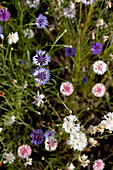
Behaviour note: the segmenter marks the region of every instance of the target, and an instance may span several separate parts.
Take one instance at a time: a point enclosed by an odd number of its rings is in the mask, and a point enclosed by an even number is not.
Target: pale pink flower
[[[23,145],[19,147],[18,150],[18,156],[22,158],[26,158],[30,156],[32,151],[30,146],[28,145]]]
[[[74,90],[73,85],[72,83],[68,82],[63,82],[60,87],[60,91],[63,95],[68,96],[72,94]]]
[[[105,165],[106,164],[102,161],[104,160],[99,159],[97,161],[96,159],[93,166],[93,170],[103,170]]]
[[[94,96],[99,97],[103,97],[105,93],[105,89],[106,90],[104,85],[100,83],[98,83],[94,85],[92,89],[92,92]]]

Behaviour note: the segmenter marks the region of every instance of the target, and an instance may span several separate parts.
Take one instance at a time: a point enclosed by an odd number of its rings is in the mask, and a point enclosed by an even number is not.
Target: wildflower
[[[103,36],[102,39],[105,43],[108,39],[110,37],[108,36]]]
[[[49,151],[52,151],[56,150],[58,143],[57,139],[52,136],[51,137],[47,137],[45,141],[45,149]]]
[[[39,5],[40,1],[41,0],[26,0],[26,4],[29,5],[29,8],[35,8]]]
[[[12,79],[11,82],[13,84],[17,83],[17,80],[16,79]]]
[[[74,89],[73,84],[69,82],[63,82],[60,87],[60,91],[63,95],[68,96],[69,96],[73,93]]]
[[[79,2],[78,3],[82,1],[80,0],[75,0],[75,2]]]
[[[12,126],[11,125],[15,122],[15,118],[17,118],[13,115],[6,118],[6,125]]]
[[[10,12],[6,9],[8,8],[3,8],[1,9],[0,10],[0,21],[8,21],[8,20],[10,17]]]
[[[34,33],[32,29],[27,28],[22,32],[24,33],[24,37],[28,37],[30,39],[34,37]]]
[[[25,89],[28,85],[27,81],[25,81],[22,85],[24,89]]]
[[[81,156],[79,155],[78,161],[79,160],[81,164],[79,164],[85,168],[87,165],[88,167],[88,163],[90,163],[89,159],[86,159],[89,157],[84,154]]]
[[[46,18],[45,16],[41,14],[37,17],[39,18],[36,18],[36,24],[38,29],[46,28],[46,27],[48,24],[47,16]]]
[[[27,156],[26,161],[24,164],[25,168],[27,165],[32,165],[32,158],[28,158]]]
[[[92,44],[91,50],[94,55],[97,55],[101,53],[102,51],[102,47],[103,47],[101,43],[95,42]]]
[[[104,85],[100,83],[98,83],[94,85],[92,89],[92,92],[94,96],[99,97],[103,97],[105,93],[105,89],[106,90]]]
[[[46,139],[47,138],[52,136],[55,137],[55,133],[53,131],[49,130],[47,130],[44,135]]]
[[[111,1],[106,1],[105,3],[107,8],[111,8],[112,4],[111,5]]]
[[[68,57],[74,56],[76,51],[74,47],[70,48],[66,47],[65,50],[65,55]]]
[[[72,10],[76,9],[75,8],[75,5],[71,0],[68,5],[68,7]]]
[[[21,59],[20,61],[23,66],[24,62],[24,61]]]
[[[101,17],[97,22],[96,27],[103,26],[104,25],[104,21]]]
[[[3,41],[4,39],[4,35],[2,33],[0,36]]]
[[[73,8],[73,10],[67,7],[65,8],[64,9],[63,13],[65,17],[72,19],[75,17],[75,10]]]
[[[81,78],[83,79],[83,83],[87,83],[87,78],[85,77]]]
[[[93,166],[93,170],[103,170],[105,166],[105,162],[104,164],[103,160],[99,159],[97,161],[96,159]]]
[[[103,122],[101,122],[97,127],[97,131],[101,133],[101,135],[104,131],[106,127],[105,123]]]
[[[40,50],[35,52],[37,53],[36,54],[33,58],[33,64],[37,65],[41,66],[40,65],[44,66],[48,65],[49,62],[51,62],[51,58],[48,53],[45,52],[47,51]]]
[[[90,133],[95,135],[95,134],[97,131],[97,126],[90,125],[90,128],[89,126],[88,130]]]
[[[42,130],[40,129],[36,130],[35,130],[30,134],[31,140],[32,138],[31,142],[32,144],[35,143],[33,144],[38,145],[42,143],[43,143],[44,139],[44,135]]]
[[[76,123],[78,119],[77,118],[75,115],[68,115],[70,116],[66,116],[64,119],[64,122],[62,126],[63,129],[68,133],[72,133],[73,132],[74,133],[80,130],[80,125]]]
[[[3,155],[3,159],[6,159],[2,162],[5,164],[7,163],[12,164],[14,162],[15,158],[14,154],[10,152],[8,153],[5,152]]]
[[[106,115],[104,115],[103,119],[106,119],[100,122],[103,123],[105,126],[105,128],[111,131],[113,131],[113,112],[108,112],[108,114]]]
[[[33,71],[33,76],[36,76],[35,80],[37,80],[35,81],[41,85],[44,84],[42,85],[46,84],[47,81],[49,81],[50,77],[49,69],[48,71],[46,68],[40,67],[42,68],[37,69],[39,68],[35,69],[34,73]]]
[[[105,62],[98,60],[100,61],[96,61],[93,65],[93,71],[99,75],[103,75],[107,70],[107,64]]]
[[[0,38],[2,33],[3,33],[3,29],[1,25],[0,26]]]
[[[23,145],[19,147],[18,150],[18,156],[22,158],[26,158],[30,156],[32,151],[31,147],[28,145]]]
[[[18,39],[19,40],[18,32],[12,33],[14,32],[10,33],[9,32],[8,39],[8,43],[10,44],[15,43],[13,44],[17,43]]]
[[[70,165],[68,162],[66,169],[67,170],[74,170],[75,168],[75,167],[72,162]]]
[[[96,1],[94,0],[82,0],[82,4],[83,3],[86,5],[92,4],[91,5]]]
[[[82,151],[87,145],[87,139],[85,134],[79,131],[80,132],[75,133],[71,133],[70,136],[68,143],[72,149],[73,148],[75,150]]]
[[[0,133],[1,133],[3,128],[0,127]]]
[[[93,138],[89,138],[89,141],[92,147],[95,147],[97,145],[97,141]]]
[[[52,25],[49,25],[49,30],[50,32],[54,30],[55,28],[54,24],[50,24]]]
[[[45,103],[44,102],[42,99],[46,98],[45,97],[43,94],[39,95],[39,91],[37,91],[37,96],[36,97],[34,96],[35,101],[32,103],[39,107],[41,104],[41,103]]]

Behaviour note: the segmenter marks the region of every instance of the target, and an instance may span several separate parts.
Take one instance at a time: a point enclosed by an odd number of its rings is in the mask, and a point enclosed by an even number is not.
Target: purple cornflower
[[[51,61],[51,57],[48,55],[49,54],[45,52],[47,51],[40,50],[35,52],[37,53],[36,54],[33,58],[33,64],[40,66],[40,65],[44,66],[48,65],[49,64],[47,63]]]
[[[83,3],[86,5],[92,4],[91,5],[96,1],[94,0],[82,0],[82,4]]]
[[[0,26],[0,38],[2,33],[3,33],[3,29],[1,25]]]
[[[47,17],[41,14],[37,17],[39,18],[36,18],[36,24],[38,29],[40,29],[45,28],[48,24],[48,22]]]
[[[91,50],[94,55],[97,55],[101,53],[102,51],[102,47],[103,47],[101,43],[95,42],[92,44]]]
[[[68,48],[65,48],[65,55],[68,57],[74,56],[76,51],[76,49],[74,47],[70,48],[66,47]]]
[[[31,143],[37,145],[38,145],[42,143],[43,143],[44,139],[44,134],[42,130],[40,129],[36,130],[35,130],[30,134],[31,140],[32,138]]]
[[[10,17],[10,13],[6,8],[2,8],[1,10],[0,8],[0,21],[7,21]]]
[[[55,137],[55,133],[53,131],[49,130],[46,131],[44,137],[45,135],[45,138],[51,137],[51,136]]]
[[[23,66],[24,62],[24,61],[21,59],[20,61]]]
[[[41,85],[43,84],[44,85],[48,80],[49,82],[50,76],[49,70],[48,70],[45,68],[41,67],[41,68],[38,69],[38,68],[35,69],[33,73],[33,76],[36,76],[35,80],[37,80],[35,81]]]
[[[83,83],[87,83],[87,78],[85,77],[81,78],[83,79]]]

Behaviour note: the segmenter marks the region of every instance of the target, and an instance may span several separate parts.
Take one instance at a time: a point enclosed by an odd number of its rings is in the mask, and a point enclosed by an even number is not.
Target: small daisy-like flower
[[[60,87],[60,91],[63,95],[68,96],[70,96],[73,92],[74,91],[73,84],[69,82],[63,82]]]
[[[38,145],[44,142],[44,134],[42,130],[40,129],[36,130],[35,130],[30,134],[31,140],[32,138],[31,143],[37,145]]]
[[[19,40],[18,32],[12,33],[14,32],[10,33],[9,32],[8,39],[8,43],[10,44],[15,43],[13,44],[17,43],[18,39]]]
[[[90,135],[94,134],[94,136],[97,131],[97,126],[90,125],[90,128],[89,126],[88,131],[92,134]]]
[[[96,159],[93,166],[93,170],[103,170],[105,166],[105,162],[104,164],[103,160],[99,159],[97,161]]]
[[[66,169],[67,170],[74,170],[75,168],[75,167],[72,162],[70,165],[68,162]]]
[[[66,18],[71,18],[72,20],[75,16],[75,10],[73,8],[73,10],[67,7],[65,8],[64,9],[63,13]]]
[[[92,89],[92,92],[94,96],[99,97],[103,97],[105,93],[105,89],[106,90],[104,85],[100,83],[98,83],[94,85]]]
[[[90,5],[91,3],[91,5],[96,1],[94,0],[82,0],[82,4],[83,3],[86,5]]]
[[[40,85],[44,84],[42,85],[46,84],[46,82],[50,80],[50,75],[49,70],[46,69],[46,68],[40,67],[42,68],[37,69],[39,68],[35,69],[34,73],[33,71],[33,76],[37,77],[35,78],[36,82],[40,84]]]
[[[85,168],[87,165],[88,167],[89,162],[90,163],[89,159],[86,159],[89,157],[84,154],[81,156],[79,154],[79,159],[77,160],[79,160],[81,164],[79,164]]]
[[[87,145],[87,139],[85,134],[79,131],[78,133],[71,133],[70,136],[68,143],[72,149],[73,148],[75,150],[82,151]]]
[[[57,139],[52,136],[51,137],[47,137],[45,141],[45,149],[49,151],[52,151],[56,150],[58,143]]]
[[[27,156],[26,161],[24,164],[25,168],[27,165],[32,165],[32,158],[28,158]]]
[[[89,138],[89,142],[91,146],[92,147],[96,147],[97,143],[97,141],[93,138]]]
[[[44,66],[48,65],[49,62],[51,62],[51,58],[48,53],[45,52],[47,51],[40,50],[35,52],[37,53],[36,54],[33,58],[33,64],[37,65],[41,66],[40,65]]]
[[[10,17],[10,13],[6,8],[2,8],[1,10],[0,8],[0,21],[7,21]]]
[[[107,64],[105,62],[98,60],[100,61],[96,61],[93,65],[93,70],[96,74],[101,75],[103,75],[107,70]]]
[[[104,25],[104,21],[101,17],[97,22],[96,27],[103,26]]]
[[[39,91],[37,91],[37,96],[34,96],[35,101],[32,103],[39,107],[41,104],[41,103],[45,103],[44,102],[42,99],[46,98],[45,97],[42,93],[40,96]]]
[[[104,119],[106,120],[101,121],[101,124],[104,124],[106,129],[111,130],[109,131],[113,131],[113,112],[109,112],[106,116],[105,114],[103,118]]]
[[[103,41],[106,42],[108,40],[109,36],[105,36],[105,34],[102,38]]]
[[[34,33],[32,29],[27,28],[22,32],[24,33],[24,37],[28,37],[28,39],[30,39],[34,37]]]
[[[47,130],[44,135],[46,139],[47,138],[53,136],[55,139],[55,133],[53,131],[49,130]]]
[[[76,49],[74,47],[70,48],[66,47],[65,50],[65,55],[68,57],[74,56],[76,51]]]
[[[0,26],[0,38],[2,33],[3,35],[3,29],[1,25]]]
[[[64,132],[71,133],[73,132],[74,133],[80,130],[80,126],[81,125],[77,124],[77,120],[78,120],[76,116],[74,115],[69,115],[71,116],[67,116],[64,118],[64,122],[62,126],[62,128],[66,131]]]
[[[47,28],[45,27],[49,24],[48,23],[47,17],[41,14],[37,17],[39,18],[36,18],[36,24],[38,29]]]
[[[15,158],[14,154],[10,152],[8,153],[5,152],[3,155],[3,159],[6,159],[2,162],[5,164],[7,163],[12,164],[14,162]]]
[[[40,1],[41,0],[26,0],[26,4],[29,5],[30,8],[35,8],[39,5]]]
[[[101,43],[95,42],[92,44],[91,50],[94,55],[97,55],[101,53],[102,51],[102,47],[103,47]]]
[[[18,150],[18,156],[22,158],[26,158],[30,156],[32,151],[31,147],[28,145],[23,145],[19,147]]]
[[[15,118],[17,118],[13,115],[6,118],[6,125],[11,125],[15,122]]]

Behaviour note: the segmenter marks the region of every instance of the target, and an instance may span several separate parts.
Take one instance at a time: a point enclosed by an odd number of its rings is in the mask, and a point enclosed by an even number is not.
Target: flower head
[[[86,159],[89,157],[84,154],[81,156],[79,154],[79,160],[78,158],[79,162],[80,160],[81,166],[85,167],[89,165],[87,164],[90,163],[89,159]]]
[[[96,159],[93,166],[93,170],[103,170],[105,166],[105,162],[104,164],[103,160],[99,159],[97,161]]]
[[[113,112],[109,112],[106,116],[105,114],[103,118],[105,120],[101,121],[101,124],[104,124],[106,129],[111,130],[109,131],[113,131]]]
[[[0,8],[0,21],[7,21],[10,17],[10,13],[6,8],[2,8],[1,10]]]
[[[0,26],[0,38],[2,33],[3,35],[3,29],[1,25]]]
[[[26,4],[29,5],[29,8],[35,8],[39,5],[40,1],[41,0],[26,0]]]
[[[44,84],[42,85],[46,84],[47,81],[49,81],[50,77],[49,69],[48,71],[46,68],[40,67],[38,70],[38,68],[34,70],[33,75],[33,76],[37,77],[35,79],[37,83],[39,83],[40,85]]]
[[[83,79],[83,83],[87,83],[87,78],[85,77],[81,78]]]
[[[6,118],[6,123],[7,125],[11,125],[15,122],[15,118],[17,118],[13,115]]]
[[[47,138],[52,136],[55,137],[55,133],[53,131],[49,130],[47,130],[44,135],[46,139]]]
[[[45,96],[43,94],[39,95],[39,91],[37,91],[37,96],[34,96],[35,101],[32,103],[39,107],[41,104],[42,103],[45,101],[41,100],[45,98]]]
[[[30,39],[34,37],[34,33],[32,29],[27,28],[22,32],[24,33],[24,37],[28,37],[28,39]]]
[[[93,65],[93,71],[99,75],[103,75],[107,70],[107,64],[105,62],[98,60],[100,61],[96,61]]]
[[[49,151],[53,151],[56,150],[58,143],[57,139],[52,136],[48,137],[47,137],[45,141],[45,149]]]
[[[23,145],[19,147],[18,150],[18,156],[22,158],[26,158],[30,156],[32,151],[31,147],[28,145]]]
[[[91,5],[96,1],[94,0],[82,0],[82,4],[83,3],[86,5],[90,5],[91,3]]]
[[[66,47],[65,50],[65,55],[68,57],[74,56],[76,51],[76,49],[74,47],[70,48]]]
[[[47,17],[41,14],[37,17],[39,18],[36,18],[36,24],[38,29],[47,28],[45,27],[49,24],[48,23]]]
[[[105,93],[105,89],[106,90],[104,85],[100,83],[98,83],[94,85],[92,89],[92,92],[94,96],[99,97],[103,97]]]
[[[47,51],[40,50],[35,52],[37,53],[36,54],[33,58],[33,64],[37,65],[41,66],[40,65],[44,66],[48,65],[48,64],[51,60],[51,58],[48,53],[45,52]]]
[[[24,164],[25,168],[27,165],[32,165],[32,158],[28,158],[27,156],[26,161]]]
[[[10,44],[15,43],[13,44],[17,43],[18,39],[19,40],[18,32],[12,33],[14,32],[10,33],[9,32],[8,39],[8,43]]]
[[[6,159],[2,162],[5,164],[7,163],[12,164],[14,162],[15,158],[14,154],[10,152],[8,153],[5,152],[3,155],[3,159]]]
[[[73,10],[67,7],[65,8],[64,9],[63,13],[66,18],[68,18],[73,19],[75,16],[75,9],[73,9]]]
[[[102,47],[103,47],[101,43],[95,42],[92,44],[91,50],[94,55],[97,55],[101,53],[102,51]]]
[[[69,82],[63,82],[60,87],[60,91],[63,95],[68,96],[70,96],[73,92],[74,91],[73,84]]]
[[[70,165],[68,162],[66,169],[67,170],[74,170],[75,168],[75,167],[72,162]]]
[[[42,143],[43,143],[44,139],[44,134],[42,130],[40,129],[36,130],[35,130],[30,134],[31,140],[32,138],[31,143],[37,145],[38,145]]]

